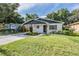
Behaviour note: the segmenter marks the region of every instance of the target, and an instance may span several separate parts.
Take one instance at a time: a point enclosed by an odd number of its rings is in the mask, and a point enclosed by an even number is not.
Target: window
[[[39,25],[37,25],[37,28],[39,28]]]
[[[57,29],[57,25],[50,25],[49,28],[50,30],[54,29],[55,31]]]

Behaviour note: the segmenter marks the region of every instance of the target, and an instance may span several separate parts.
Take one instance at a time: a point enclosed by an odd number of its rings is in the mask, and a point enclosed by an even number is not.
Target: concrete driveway
[[[22,39],[28,36],[23,34],[26,34],[24,33],[20,33],[18,34],[13,34],[4,36],[0,36],[0,45],[6,44],[14,41]]]

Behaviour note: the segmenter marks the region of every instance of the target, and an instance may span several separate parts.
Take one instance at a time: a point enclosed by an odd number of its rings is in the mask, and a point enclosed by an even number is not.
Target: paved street
[[[3,36],[0,36],[0,45],[6,44],[14,41],[19,40],[28,36],[23,34],[25,33],[18,33],[20,34],[15,34]]]

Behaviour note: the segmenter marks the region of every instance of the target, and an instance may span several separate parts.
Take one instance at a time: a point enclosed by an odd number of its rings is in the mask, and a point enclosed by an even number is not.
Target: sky
[[[17,12],[23,16],[25,16],[26,13],[35,13],[39,16],[46,16],[47,14],[60,9],[62,8],[66,8],[70,11],[74,10],[75,9],[79,8],[79,3],[20,3],[20,7],[19,5]]]

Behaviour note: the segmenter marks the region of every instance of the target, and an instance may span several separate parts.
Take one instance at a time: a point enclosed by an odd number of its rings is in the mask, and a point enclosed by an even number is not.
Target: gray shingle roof
[[[31,20],[31,21],[24,23],[27,24],[45,24],[47,23],[37,20]]]
[[[60,23],[60,22],[55,20],[49,19],[38,18],[37,20],[43,21],[49,23]]]
[[[37,19],[26,22],[24,23],[27,24],[41,24],[52,23],[61,23],[61,22],[53,20],[40,18],[37,18]]]

